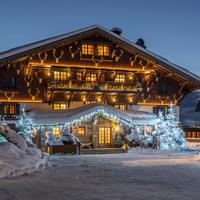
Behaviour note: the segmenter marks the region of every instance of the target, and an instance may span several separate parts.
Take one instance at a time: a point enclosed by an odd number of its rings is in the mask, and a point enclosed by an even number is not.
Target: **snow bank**
[[[34,148],[28,148],[26,152],[20,149],[15,145],[9,142],[5,142],[0,144],[0,178],[23,175],[24,174],[31,173],[37,170],[42,169],[45,167],[47,161],[46,157],[42,157],[38,150]]]
[[[33,145],[30,148],[27,144],[24,138],[8,127],[4,127],[0,126],[1,133],[9,142],[5,141],[5,142],[0,143],[0,178],[23,175],[24,174],[31,173],[37,170],[41,169],[45,167],[47,162],[47,158],[42,155],[42,152]]]

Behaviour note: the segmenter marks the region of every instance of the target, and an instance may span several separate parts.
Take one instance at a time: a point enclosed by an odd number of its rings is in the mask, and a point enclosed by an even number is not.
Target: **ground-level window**
[[[98,134],[99,138],[98,136],[99,142],[100,146],[102,144],[110,144],[111,142],[111,128],[109,127],[99,127],[98,132]]]
[[[79,126],[78,129],[78,134],[81,135],[85,135],[86,133],[86,127],[83,127]]]
[[[61,128],[59,127],[53,127],[52,130],[53,134],[57,137],[61,135]]]
[[[164,116],[166,114],[167,108],[168,107],[162,106],[155,106],[157,107],[153,107],[153,113],[157,115],[158,115],[158,114],[160,110],[163,114]]]
[[[93,100],[91,101],[86,101],[86,104],[94,104],[98,102],[94,100]]]
[[[126,110],[126,105],[124,104],[115,104],[114,107],[121,110]]]
[[[3,115],[14,115],[18,114],[19,107],[18,104],[14,103],[3,103],[2,106],[2,111],[1,111]]]
[[[186,133],[186,137],[189,138],[200,138],[200,131],[187,131]]]
[[[54,103],[53,105],[53,109],[56,110],[62,110],[67,109],[67,104],[65,103]]]

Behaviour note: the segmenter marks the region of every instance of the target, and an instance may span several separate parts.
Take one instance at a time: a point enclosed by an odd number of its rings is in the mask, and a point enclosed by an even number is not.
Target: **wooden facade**
[[[146,106],[151,106],[153,111],[157,112],[157,108],[163,109],[171,103],[178,106],[182,98],[189,92],[199,88],[200,84],[200,78],[189,72],[150,52],[135,44],[130,42],[119,35],[100,26],[92,26],[84,29],[27,45],[4,52],[0,54],[0,89],[1,115],[11,118],[19,114],[20,105],[23,103],[42,103],[47,104],[53,109],[68,109],[91,103],[101,103],[108,104],[125,111],[135,105]]]

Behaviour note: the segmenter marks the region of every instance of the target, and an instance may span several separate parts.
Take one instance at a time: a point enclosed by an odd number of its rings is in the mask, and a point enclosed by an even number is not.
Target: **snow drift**
[[[0,144],[0,178],[15,176],[23,175],[24,174],[31,173],[37,170],[42,169],[46,166],[47,161],[46,157],[43,156],[40,150],[33,146],[29,147],[24,139],[24,138],[8,127],[0,127],[1,136],[2,135],[9,141],[5,141],[1,143]]]

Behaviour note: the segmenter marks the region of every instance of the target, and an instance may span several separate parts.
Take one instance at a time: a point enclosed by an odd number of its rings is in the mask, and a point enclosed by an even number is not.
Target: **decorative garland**
[[[122,56],[124,52],[123,50],[117,48],[119,47],[117,45],[116,48],[113,50],[112,54],[112,58],[115,58],[115,61],[118,62],[119,62],[119,61]],[[119,51],[119,54],[116,52]],[[118,54],[118,55],[117,56],[117,54]]]
[[[28,94],[31,96],[32,100],[35,100],[39,94],[40,92],[38,88],[36,88],[36,93],[34,94],[33,95],[31,91],[33,90],[30,88],[28,90]]]
[[[92,60],[95,64],[95,67],[99,66],[101,62],[102,63],[104,60],[102,55],[100,61],[99,59],[95,59],[95,55],[92,56]]]
[[[38,56],[40,60],[41,64],[45,64],[44,63],[45,60],[46,62],[48,55],[45,51],[44,53],[44,56],[42,56],[42,53],[38,53]]]
[[[131,65],[132,67],[136,61],[137,57],[139,56],[135,54],[134,59],[131,55],[130,59]]]
[[[76,54],[80,51],[80,47],[77,47],[77,49],[73,51],[73,47],[74,48],[72,45],[72,43],[69,47],[69,51],[71,54],[71,58],[74,58]],[[75,41],[74,44],[77,45],[78,43],[79,42]]]
[[[57,49],[53,49],[53,55],[56,60],[56,63],[59,63],[59,61],[63,56],[64,52],[61,48],[60,51],[60,55],[58,56],[56,56]]]

